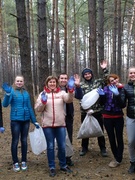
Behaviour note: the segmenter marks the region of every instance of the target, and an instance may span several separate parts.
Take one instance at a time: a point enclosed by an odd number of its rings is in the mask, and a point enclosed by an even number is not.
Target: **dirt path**
[[[65,174],[59,171],[58,161],[56,157],[56,168],[57,174],[54,178],[50,178],[48,174],[48,167],[47,163],[46,152],[43,153],[38,156],[34,155],[31,151],[30,144],[28,150],[28,169],[25,173],[21,171],[17,173],[13,172],[12,168],[12,164],[10,148],[11,136],[10,129],[9,112],[9,108],[3,108],[4,122],[4,126],[6,130],[4,134],[0,134],[0,139],[1,143],[0,148],[0,180],[27,180],[25,179],[32,180],[47,180],[51,179],[60,180],[135,180],[135,175],[130,175],[126,172],[129,167],[129,162],[127,146],[127,142],[126,129],[124,131],[124,141],[125,145],[123,163],[118,167],[113,169],[108,167],[108,164],[113,158],[108,141],[107,135],[105,131],[105,134],[107,151],[109,156],[104,158],[100,156],[99,148],[97,144],[97,139],[95,138],[90,139],[89,151],[86,155],[80,158],[79,153],[81,141],[76,138],[78,130],[80,126],[80,115],[79,104],[77,100],[74,100],[75,109],[74,128],[74,136],[73,140],[74,154],[73,158],[74,164],[72,168],[73,172],[72,174]],[[32,124],[30,129],[31,131],[34,127]],[[38,119],[39,123],[40,121],[39,117]],[[19,148],[19,154],[20,152],[20,146]]]

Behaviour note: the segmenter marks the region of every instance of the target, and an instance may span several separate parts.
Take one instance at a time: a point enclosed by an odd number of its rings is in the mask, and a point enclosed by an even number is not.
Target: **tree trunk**
[[[99,59],[99,63],[103,61],[104,59],[104,0],[98,0],[98,51],[99,55],[98,53]],[[98,70],[100,74],[102,73],[102,69],[100,68],[99,67],[101,66],[98,66]]]
[[[42,91],[43,89],[44,83],[49,74],[48,63],[48,58],[47,41],[47,35],[46,18],[46,0],[38,0],[38,77],[39,91]]]
[[[64,68],[63,68],[65,73],[67,73],[67,0],[64,0]]]
[[[53,0],[53,3],[52,8],[53,6],[52,15],[51,28],[51,40],[50,44],[51,42],[50,47],[50,53],[49,51],[50,55],[49,57],[50,61],[49,73],[52,74],[52,66],[53,58],[52,58],[54,50],[54,31],[55,17],[55,0]]]
[[[117,0],[114,0],[114,21],[113,36],[113,55],[112,64],[112,68],[111,68],[113,73],[116,73],[116,45],[117,41],[116,43],[117,29]]]
[[[33,5],[33,0],[30,0],[30,8],[31,12],[30,10],[31,14],[31,47],[32,61],[32,66],[33,64],[32,68],[33,66],[32,71],[34,73],[32,73],[34,88],[34,92],[36,96],[38,92],[37,91],[37,63],[36,54],[35,53],[37,49],[35,48],[35,44],[34,29],[34,21],[33,12],[33,8],[32,3]]]
[[[98,0],[98,45],[99,59],[100,63],[103,59],[104,61],[104,0]]]
[[[97,71],[97,60],[96,45],[96,0],[89,0],[88,3],[88,10],[89,26],[90,33],[89,40],[89,54],[90,66],[92,69],[94,73],[94,75],[96,78],[98,74]]]
[[[54,72],[55,70],[56,75],[59,75],[61,72],[61,63],[60,50],[60,46],[59,41],[60,43],[59,34],[59,27],[58,12],[58,0],[55,0],[55,4],[56,10],[55,15],[56,13],[56,22],[55,26],[56,24],[55,29],[56,30],[55,33],[56,31],[55,38],[55,44],[54,53],[55,67]]]
[[[0,76],[2,81],[3,81],[3,77],[4,67],[3,63],[4,63],[2,59],[3,45],[3,29],[2,16],[2,4],[1,0],[0,1]]]
[[[30,94],[32,102],[32,105],[34,105],[33,91],[32,80],[31,63],[30,50],[30,46],[28,34],[27,29],[26,16],[25,1],[23,0],[16,0],[17,19],[18,33],[19,40],[19,44],[21,60],[21,70],[23,77],[24,75],[25,83],[26,87]]]
[[[118,0],[118,52],[117,67],[117,73],[121,79],[121,70],[122,66],[121,57],[121,38],[122,34],[121,27],[121,0]]]

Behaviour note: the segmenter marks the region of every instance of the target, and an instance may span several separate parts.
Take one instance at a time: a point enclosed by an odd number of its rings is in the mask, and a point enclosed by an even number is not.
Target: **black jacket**
[[[125,85],[123,90],[121,92],[121,94],[120,92],[122,102],[125,107],[127,106],[127,115],[129,118],[133,118],[134,120],[135,116],[135,83],[134,83],[130,81],[129,80],[128,84]]]

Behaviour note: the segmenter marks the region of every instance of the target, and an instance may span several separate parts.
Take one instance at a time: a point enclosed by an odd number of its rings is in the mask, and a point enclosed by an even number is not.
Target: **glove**
[[[87,111],[87,113],[88,115],[92,115],[94,112],[95,111],[91,109]]]
[[[103,89],[99,88],[98,87],[97,92],[99,95],[105,95],[105,93]]]
[[[109,86],[110,91],[113,92],[114,95],[119,95],[119,93],[118,88],[114,85],[110,85],[112,86]]]
[[[72,90],[74,88],[75,80],[73,76],[71,76],[70,79],[69,79],[67,84],[68,88],[68,89]]]
[[[8,83],[3,83],[2,87],[5,92],[7,93],[11,93],[11,88],[12,90],[11,86],[8,85]]]
[[[0,133],[4,133],[5,129],[4,127],[0,127]]]
[[[45,92],[43,91],[41,95],[41,100],[44,102],[48,101],[47,100],[47,96]]]
[[[39,123],[37,122],[34,123],[34,124],[37,129],[41,128],[40,127]]]

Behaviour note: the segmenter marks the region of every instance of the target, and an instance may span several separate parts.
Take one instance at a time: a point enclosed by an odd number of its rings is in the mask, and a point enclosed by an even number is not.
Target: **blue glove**
[[[48,101],[47,100],[47,96],[45,92],[43,91],[41,95],[41,100],[44,102]]]
[[[109,85],[110,92],[111,90],[114,95],[119,95],[119,93],[118,89],[115,85],[111,85],[110,87]]]
[[[70,90],[74,88],[75,80],[73,76],[72,75],[68,81],[67,85]]]
[[[98,87],[97,92],[99,95],[105,95],[105,93],[103,89],[99,88]]]
[[[4,133],[5,129],[4,127],[0,127],[0,133]]]
[[[37,122],[34,123],[34,124],[37,129],[41,128],[40,127],[39,123]]]
[[[12,87],[7,84],[9,83],[3,83],[2,87],[5,92],[7,93],[11,93],[11,91]]]

